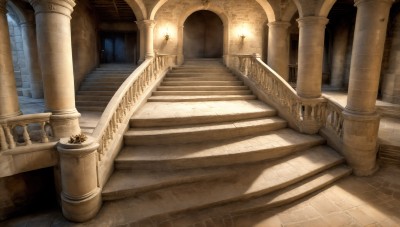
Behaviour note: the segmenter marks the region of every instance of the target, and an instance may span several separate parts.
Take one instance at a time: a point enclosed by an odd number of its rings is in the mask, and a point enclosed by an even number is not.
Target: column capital
[[[325,17],[315,16],[306,16],[308,17],[304,17],[297,19],[297,21],[299,25],[299,27],[310,26],[324,26],[324,28],[329,21],[329,19]]]
[[[361,4],[371,2],[382,3],[386,3],[391,5],[396,0],[355,0],[354,2],[356,3],[354,4],[356,7]]]
[[[75,0],[29,0],[29,2],[35,10],[35,14],[44,13],[59,13],[71,18],[71,14],[73,11],[73,7],[76,5]]]
[[[286,29],[290,27],[291,25],[291,23],[286,21],[272,21],[274,22],[270,22],[266,25],[271,28],[272,27],[281,27]]]
[[[7,2],[7,0],[0,0],[0,14],[4,14],[4,16],[7,12],[6,6]]]
[[[155,20],[143,20],[139,21],[135,21],[135,22],[139,27],[139,29],[141,29],[140,27],[144,28],[145,27],[150,27],[150,28],[154,27],[156,23]]]

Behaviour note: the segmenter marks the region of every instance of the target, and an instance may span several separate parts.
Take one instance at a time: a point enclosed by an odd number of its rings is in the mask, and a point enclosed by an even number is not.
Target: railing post
[[[68,138],[62,138],[57,146],[60,156],[61,186],[62,184],[61,200],[63,215],[69,220],[77,222],[84,222],[94,217],[101,207],[102,202],[101,197],[101,190],[98,186],[97,175],[97,149],[99,146],[91,136],[86,141],[80,144],[74,144],[68,143]]]

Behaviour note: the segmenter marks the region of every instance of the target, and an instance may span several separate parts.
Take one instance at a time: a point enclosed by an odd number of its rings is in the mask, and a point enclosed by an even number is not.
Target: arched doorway
[[[190,15],[186,20],[184,24],[183,51],[185,58],[222,58],[223,54],[223,39],[224,34],[223,23],[219,16],[213,12],[204,10],[200,10]]]

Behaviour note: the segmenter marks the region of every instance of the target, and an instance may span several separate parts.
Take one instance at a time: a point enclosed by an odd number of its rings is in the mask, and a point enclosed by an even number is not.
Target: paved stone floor
[[[240,227],[255,226],[267,227],[282,226],[288,227],[297,226],[372,226],[380,226],[384,227],[395,226],[400,226],[400,168],[392,166],[382,166],[377,173],[369,177],[362,177],[350,176],[324,189],[293,204],[269,210],[240,214],[229,214],[218,217],[213,216],[207,217],[197,215],[196,212],[190,212],[177,219],[170,222],[174,226],[236,226]],[[115,226],[113,221],[116,214],[100,212],[98,220],[109,220],[105,222],[92,221],[90,225],[71,223],[66,221],[62,216],[60,209],[54,208],[17,217],[0,223],[0,226],[22,226],[26,227],[33,226]],[[400,140],[400,122],[396,119],[390,119],[381,123],[380,132],[380,137],[396,142]],[[20,98],[21,108],[24,113],[42,112],[44,108],[43,101],[25,98]],[[94,125],[101,114],[91,113],[82,113],[82,122],[88,125]],[[342,103],[345,98],[343,94],[335,94]],[[135,227],[144,225],[131,225]]]

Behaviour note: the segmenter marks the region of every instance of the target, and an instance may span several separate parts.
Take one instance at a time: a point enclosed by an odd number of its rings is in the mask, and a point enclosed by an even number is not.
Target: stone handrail
[[[121,123],[130,118],[131,111],[137,104],[146,89],[159,77],[161,72],[171,66],[173,56],[158,54],[154,57],[146,60],[128,77],[117,91],[107,106],[92,134],[93,137],[97,140],[100,145],[98,150],[100,162],[102,157],[106,153],[118,132]]]
[[[10,118],[0,120],[0,143],[1,151],[7,151],[17,148],[15,147],[27,146],[31,145],[36,142],[37,143],[49,143],[49,136],[52,136],[51,127],[45,127],[49,125],[51,113],[38,113],[36,114],[22,115]]]
[[[259,89],[271,99],[279,112],[284,112],[292,121],[301,133],[302,132],[312,134],[317,133],[324,121],[324,112],[327,100],[324,98],[319,98],[307,99],[299,97],[294,89],[281,77],[267,65],[263,62],[257,54],[252,55],[235,55],[235,61],[231,68],[243,76],[248,78]]]

